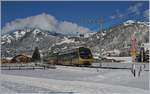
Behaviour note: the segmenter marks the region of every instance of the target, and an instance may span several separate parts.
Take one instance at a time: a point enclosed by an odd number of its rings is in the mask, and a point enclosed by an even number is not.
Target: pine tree
[[[40,61],[41,60],[40,53],[38,47],[35,47],[34,53],[33,53],[32,57],[32,61],[36,62],[34,61]]]

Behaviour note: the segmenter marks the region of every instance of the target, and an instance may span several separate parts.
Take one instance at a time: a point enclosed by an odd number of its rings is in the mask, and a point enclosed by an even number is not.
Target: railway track
[[[134,67],[132,66],[135,66],[135,68],[139,68],[142,67],[145,71],[149,71],[149,63],[105,63],[99,64],[101,63],[96,63],[97,65],[86,66],[80,65],[82,66],[74,66],[68,65],[67,66],[72,67],[88,68],[92,68],[99,69],[99,68],[104,69],[123,69],[130,70]],[[65,66],[67,65],[61,65],[61,66]]]

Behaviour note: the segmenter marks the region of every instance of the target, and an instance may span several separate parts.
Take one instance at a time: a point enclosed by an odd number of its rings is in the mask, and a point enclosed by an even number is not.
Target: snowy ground
[[[132,57],[107,57],[105,58],[109,59],[122,60],[123,62],[121,63],[131,63],[132,61]]]
[[[35,93],[62,94],[121,94],[119,93],[128,94],[149,94],[149,72],[147,71],[142,71],[140,76],[138,77],[139,76],[134,77],[130,70],[126,69],[97,69],[73,67],[63,66],[57,66],[57,69],[48,69],[44,70],[40,69],[30,70],[2,70],[1,73],[1,92],[4,93]]]

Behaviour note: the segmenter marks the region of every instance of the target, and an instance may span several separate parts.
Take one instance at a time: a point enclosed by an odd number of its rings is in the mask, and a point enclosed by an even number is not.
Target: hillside
[[[88,42],[88,46],[92,48],[94,52],[98,52],[102,54],[106,52],[107,51],[114,51],[116,50],[120,52],[126,52],[127,55],[127,51],[128,52],[131,45],[131,39],[132,35],[135,35],[136,39],[137,47],[140,47],[142,43],[146,43],[149,42],[149,33],[148,24],[145,23],[147,22],[133,22],[132,20],[132,23],[128,23],[128,22],[129,21],[125,22],[116,26],[114,26],[108,29],[103,31],[104,32],[98,32],[94,35],[89,38]]]

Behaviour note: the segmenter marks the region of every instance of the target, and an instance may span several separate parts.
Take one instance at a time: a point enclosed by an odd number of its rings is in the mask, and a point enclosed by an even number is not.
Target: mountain
[[[149,31],[148,26],[149,28],[149,23],[145,22],[142,22],[130,20],[121,24],[114,26],[111,27],[102,31],[91,33],[84,33],[84,36],[78,36],[81,34],[75,35],[77,34],[70,34],[75,31],[71,31],[71,33],[63,33],[60,31],[55,32],[54,30],[50,30],[42,28],[42,26],[39,26],[35,28],[32,28],[35,26],[30,27],[26,27],[22,29],[15,29],[11,32],[9,32],[3,35],[1,39],[2,51],[2,56],[7,56],[12,57],[17,54],[25,53],[31,55],[35,47],[39,47],[40,51],[47,53],[49,51],[54,52],[58,52],[62,50],[76,48],[74,47],[85,46],[91,48],[93,55],[96,56],[106,55],[109,53],[114,53],[123,56],[128,56],[131,44],[131,35],[135,35],[135,36],[137,40],[137,47],[140,47],[142,43],[148,43],[149,41]],[[41,15],[45,15],[47,14],[43,14]]]
[[[91,36],[87,42],[88,43],[87,46],[93,49],[93,53],[97,53],[103,55],[108,53],[111,52],[115,53],[116,52],[120,54],[123,54],[127,56],[129,53],[129,52],[131,45],[131,36],[134,35],[135,35],[137,42],[137,48],[139,48],[140,47],[142,43],[148,43],[149,41],[149,23],[147,22],[142,22],[130,20],[123,23],[112,27],[106,30],[105,30],[98,32],[92,36]]]
[[[61,40],[64,36],[60,34],[51,34],[50,32],[46,31],[40,31],[42,30],[35,28],[37,29],[28,30],[30,29],[25,30],[21,30],[13,32],[9,34],[3,35],[1,39],[2,43],[1,41],[2,47],[1,45],[2,49],[2,55],[6,55],[11,57],[12,56],[15,54],[24,53],[30,54],[31,55],[35,47],[39,47],[39,49],[43,50],[48,49],[56,43],[61,41]]]

